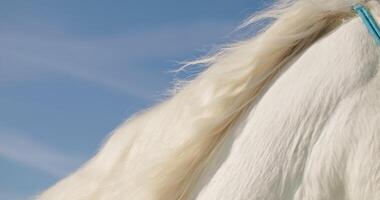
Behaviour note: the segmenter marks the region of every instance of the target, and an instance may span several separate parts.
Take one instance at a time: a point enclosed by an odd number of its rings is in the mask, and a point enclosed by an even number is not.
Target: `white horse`
[[[380,76],[377,72],[380,65],[380,48],[351,7],[357,3],[361,3],[370,9],[375,18],[380,15],[380,5],[378,1],[344,0],[285,0],[278,3],[270,9],[248,20],[244,25],[249,26],[262,19],[273,18],[272,23],[256,36],[229,46],[213,56],[190,64],[204,64],[208,66],[197,78],[188,82],[174,95],[160,104],[135,116],[116,129],[98,154],[74,174],[61,181],[37,198],[41,200],[252,200],[341,200],[346,199],[359,200],[371,200],[380,199]]]

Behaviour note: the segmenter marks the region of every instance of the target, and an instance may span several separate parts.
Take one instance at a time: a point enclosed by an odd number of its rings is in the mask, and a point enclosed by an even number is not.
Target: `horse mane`
[[[192,137],[178,149],[176,149],[170,159],[162,163],[151,183],[155,193],[155,199],[162,200],[180,200],[188,198],[192,188],[215,150],[230,128],[239,120],[241,116],[257,98],[265,87],[282,67],[300,53],[311,45],[317,40],[336,28],[347,20],[353,17],[352,6],[356,3],[364,3],[364,1],[354,0],[283,0],[275,3],[268,9],[251,17],[242,24],[243,28],[254,26],[259,22],[267,20],[271,21],[266,27],[262,28],[259,34],[244,41],[238,42],[220,50],[215,55],[191,62],[187,65],[203,65],[208,68],[196,78],[191,81],[172,100],[189,99],[182,104],[191,104],[192,118],[180,119],[176,122],[184,125],[183,130],[192,132]]]
[[[268,23],[259,32],[250,38],[227,46],[211,56],[188,63],[185,67],[193,65],[205,65],[205,70],[192,80],[188,81],[172,96],[157,106],[137,115],[129,120],[120,129],[120,134],[115,133],[108,141],[96,158],[88,163],[84,168],[100,170],[97,175],[105,179],[106,173],[115,174],[115,165],[126,162],[129,151],[135,140],[139,137],[151,137],[155,134],[161,134],[176,141],[182,141],[178,145],[167,147],[154,147],[170,149],[168,156],[160,157],[158,164],[153,166],[149,172],[143,172],[146,177],[138,180],[138,189],[125,199],[180,200],[190,199],[193,188],[221,142],[242,117],[257,100],[265,87],[267,87],[283,66],[289,62],[315,42],[355,16],[351,7],[357,3],[362,3],[371,8],[373,2],[368,2],[364,0],[278,0],[273,6],[251,17],[242,24],[243,28],[254,27],[260,22]],[[67,183],[78,185],[75,178],[71,178]],[[89,190],[94,190],[97,186],[93,181]],[[82,177],[86,177],[88,173],[82,172]],[[51,193],[58,192],[56,187]],[[156,144],[163,146],[168,144]],[[128,138],[128,142],[123,142]],[[132,182],[136,180],[126,180]]]

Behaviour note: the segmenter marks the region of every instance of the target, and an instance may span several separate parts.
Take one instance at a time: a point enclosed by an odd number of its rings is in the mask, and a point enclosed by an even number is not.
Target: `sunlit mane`
[[[207,190],[208,185],[213,188],[212,179],[219,167],[229,165],[219,155],[230,156],[225,143],[234,142],[234,136],[250,124],[264,124],[278,116],[279,122],[272,127],[251,129],[268,136],[258,138],[257,145],[252,147],[252,151],[264,153],[253,157],[263,163],[270,163],[260,168],[252,167],[252,176],[265,187],[266,180],[272,180],[272,176],[281,176],[281,181],[271,188],[259,188],[252,183],[255,187],[249,189],[253,192],[234,194],[236,200],[269,199],[306,199],[306,191],[299,189],[302,178],[294,175],[300,170],[304,170],[313,144],[318,140],[318,124],[327,123],[334,110],[349,89],[341,85],[342,91],[336,90],[334,85],[327,89],[315,90],[315,96],[306,97],[294,95],[309,92],[313,87],[306,81],[318,78],[312,76],[297,84],[304,85],[296,92],[287,90],[285,86],[288,82],[284,81],[284,87],[276,90],[275,82],[287,73],[291,74],[292,64],[297,65],[297,60],[307,55],[309,49],[317,48],[327,50],[322,44],[338,30],[357,18],[351,7],[360,2],[377,13],[377,1],[341,0],[284,0],[276,3],[268,9],[256,14],[243,23],[242,27],[251,27],[263,20],[270,23],[257,34],[248,39],[229,45],[212,56],[191,62],[186,67],[197,65],[205,65],[205,70],[192,80],[183,85],[179,91],[157,106],[137,114],[115,130],[104,146],[96,156],[74,174],[63,180],[41,195],[40,200],[115,199],[142,200],[175,200],[196,199],[201,191],[200,199],[216,199]],[[293,104],[272,105],[286,112],[287,116],[275,113],[265,96],[266,92],[270,93],[272,86],[283,102],[296,96],[295,102],[310,103],[309,108],[301,104],[288,111]],[[298,166],[294,168],[270,164],[274,152],[281,152],[280,147],[288,149],[294,148],[294,154],[288,153],[288,161]],[[321,65],[347,66],[344,61],[327,61],[323,63],[314,51],[313,59]],[[270,147],[278,142],[275,134],[277,129],[287,134],[291,141],[283,140],[278,145],[278,149]],[[346,77],[336,76],[337,84],[345,85]],[[254,165],[254,160],[245,160],[241,157],[243,165]],[[359,73],[349,73],[354,82]],[[255,108],[260,115],[250,117]],[[264,190],[276,191],[271,197]],[[332,75],[337,72],[332,69],[325,76]],[[308,110],[314,110],[315,116],[309,115]],[[307,146],[305,152],[299,148],[303,145]],[[292,180],[294,184],[289,184],[286,180]],[[335,199],[328,195],[324,199]],[[376,61],[368,61],[372,66]],[[315,100],[318,106],[312,107]],[[230,170],[243,170],[238,167]],[[369,50],[358,49],[367,52],[370,56]],[[223,199],[232,199],[224,195]],[[241,185],[242,190],[249,190]],[[313,47],[318,43],[321,47]],[[338,50],[329,49],[333,53]],[[354,55],[346,55],[351,59]],[[362,76],[357,80],[365,80]],[[320,77],[316,71],[315,76]]]

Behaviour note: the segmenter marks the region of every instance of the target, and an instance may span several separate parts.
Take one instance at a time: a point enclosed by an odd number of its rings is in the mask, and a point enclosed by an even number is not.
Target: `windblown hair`
[[[189,83],[173,100],[183,101],[183,105],[191,106],[191,117],[180,119],[176,122],[183,125],[182,130],[191,131],[192,137],[181,147],[176,152],[168,162],[161,166],[161,170],[154,180],[154,186],[159,200],[178,199],[186,199],[191,188],[206,165],[212,153],[228,131],[229,127],[239,120],[239,116],[253,103],[274,75],[288,62],[318,39],[341,24],[347,19],[353,16],[352,5],[361,1],[329,0],[288,0],[279,2],[267,10],[252,17],[245,22],[242,27],[251,26],[262,20],[270,19],[273,23],[269,24],[260,34],[245,41],[239,42],[223,49],[214,56],[190,63],[191,64],[201,64],[209,66],[199,77]]]
[[[87,164],[87,169],[97,163],[103,167],[94,167],[105,173],[117,173],[109,171],[120,171],[116,163],[128,163],[128,154],[136,141],[143,137],[148,138],[155,134],[166,135],[163,137],[172,138],[181,143],[176,145],[169,145],[168,155],[151,167],[146,179],[140,180],[137,193],[141,192],[150,193],[149,199],[159,200],[181,200],[188,199],[193,188],[202,172],[220,143],[229,131],[241,118],[248,108],[256,102],[261,93],[283,66],[316,41],[339,26],[347,20],[353,17],[352,6],[357,3],[367,3],[360,0],[284,0],[276,3],[268,9],[248,19],[241,27],[251,27],[261,21],[270,22],[258,34],[244,41],[238,42],[222,49],[213,56],[189,63],[189,65],[203,65],[208,67],[194,79],[186,83],[178,92],[161,104],[131,119],[117,131],[130,136],[121,136],[117,134],[111,137],[96,159]],[[128,144],[122,142],[128,137]],[[140,199],[131,197],[125,199]],[[145,195],[144,200],[149,198]],[[168,144],[160,144],[164,146]]]

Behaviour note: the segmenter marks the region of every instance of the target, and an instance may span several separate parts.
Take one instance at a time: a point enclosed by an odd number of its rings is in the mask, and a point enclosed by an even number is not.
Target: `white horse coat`
[[[264,89],[260,96],[228,131],[213,152],[211,157],[195,182],[191,187],[187,199],[206,200],[335,200],[356,199],[371,200],[380,199],[380,75],[378,71],[380,64],[380,48],[372,38],[359,18],[354,17],[320,39],[286,64]],[[149,180],[158,173],[154,169],[173,154],[173,149],[180,148],[193,135],[185,130],[180,135],[168,134],[171,129],[181,130],[182,124],[170,123],[173,117],[191,117],[192,109],[186,112],[173,110],[172,114],[158,119],[153,116],[163,113],[177,103],[179,107],[184,106],[179,102],[169,100],[165,102],[117,129],[100,152],[80,170],[62,181],[41,195],[40,200],[162,200],[150,187]],[[182,197],[167,200],[186,199]],[[156,124],[162,124],[159,130]]]
[[[247,120],[240,130],[234,132],[233,144],[225,145],[219,159],[223,159],[222,163],[215,173],[215,168],[209,169],[207,175],[208,183],[202,190],[197,200],[242,200],[263,199],[267,200],[306,199],[336,200],[343,199],[380,199],[380,75],[376,73],[380,65],[380,49],[368,33],[360,19],[355,19],[341,27],[329,36],[319,41],[309,49],[278,77],[249,115]]]

